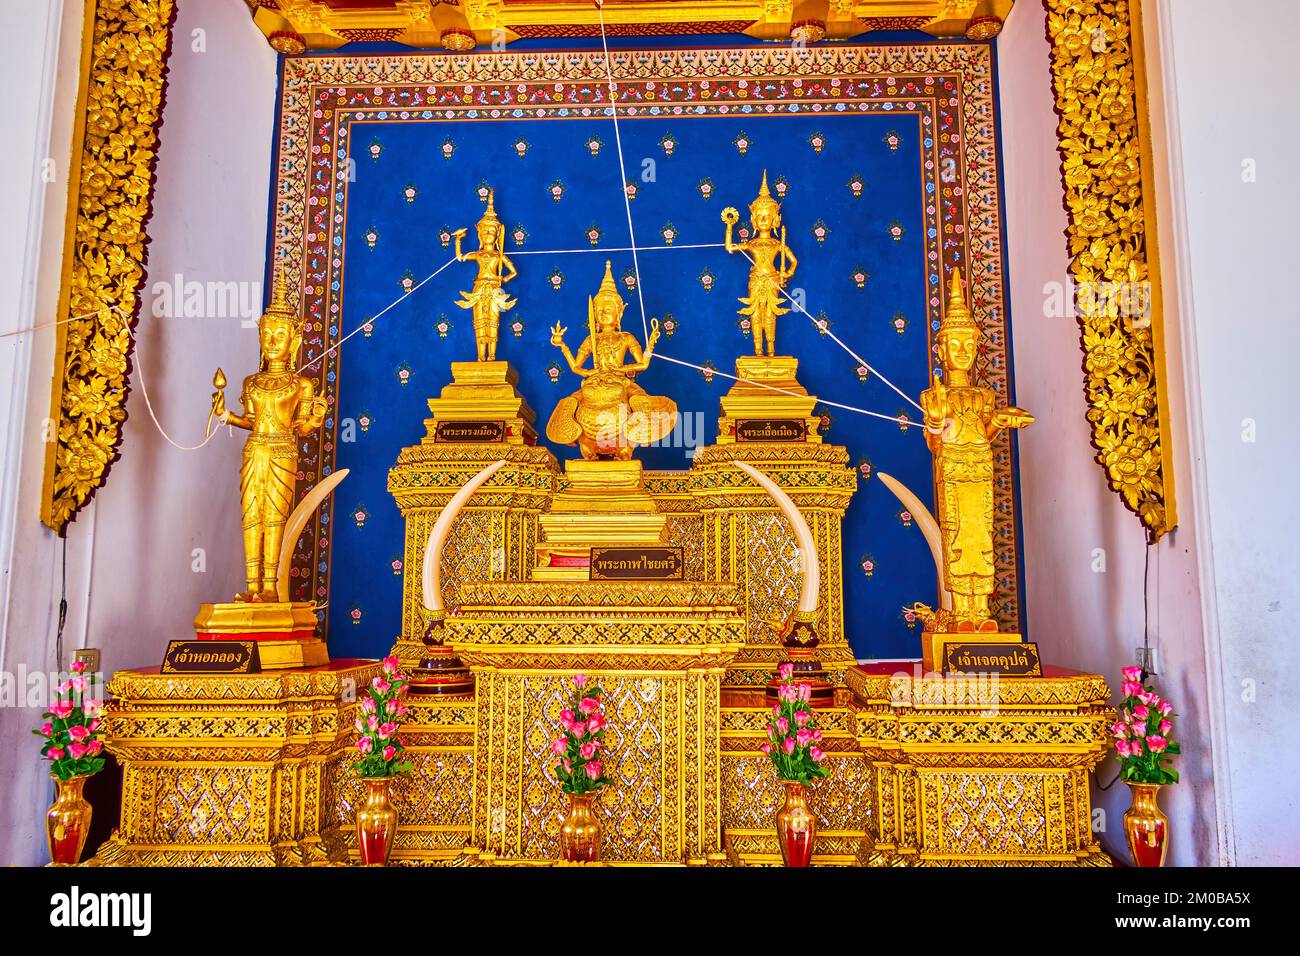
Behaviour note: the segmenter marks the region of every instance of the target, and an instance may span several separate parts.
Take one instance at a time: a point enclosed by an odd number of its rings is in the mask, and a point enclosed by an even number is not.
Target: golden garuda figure
[[[748,296],[738,300],[746,306],[738,314],[750,317],[755,355],[775,356],[775,337],[776,317],[789,311],[783,304],[783,290],[797,267],[797,259],[786,243],[786,231],[781,221],[780,206],[770,195],[765,170],[759,195],[749,206],[751,224],[756,234],[751,239],[737,243],[733,241],[733,228],[739,219],[739,212],[733,207],[724,208],[721,215],[726,226],[725,247],[728,253],[743,252],[752,262],[749,277]]]
[[[486,212],[476,225],[479,249],[463,254],[461,244],[467,229],[461,228],[454,233],[455,245],[454,250],[457,261],[474,261],[477,265],[477,274],[471,291],[461,293],[462,298],[455,304],[472,312],[478,361],[495,361],[498,338],[500,313],[513,307],[517,302],[505,293],[502,286],[517,275],[517,269],[504,252],[505,230],[494,209],[494,193],[489,189]]]
[[[299,352],[303,327],[298,313],[289,305],[282,269],[277,271],[273,286],[272,301],[259,320],[260,370],[245,379],[240,397],[244,414],[228,413],[225,403],[223,372],[218,368],[214,381],[211,418],[251,431],[243,451],[240,472],[241,507],[248,589],[237,600],[256,602],[278,602],[277,579],[285,525],[293,506],[298,464],[298,438],[321,428],[328,409],[327,401],[315,395],[314,379],[298,373],[291,365]]]
[[[952,610],[931,611],[922,604],[915,608],[931,631],[985,632],[998,630],[989,613],[989,597],[994,588],[994,471],[992,441],[1005,428],[1024,428],[1036,419],[1026,411],[1013,406],[998,407],[993,389],[972,385],[970,376],[977,354],[980,331],[965,300],[960,269],[952,275],[948,304],[937,335],[943,377],[920,395],[926,441],[934,459],[944,587],[952,594]]]
[[[620,329],[625,304],[612,277],[611,264],[607,261],[603,282],[594,298],[589,297],[588,334],[575,356],[562,338],[567,330],[558,324],[552,330],[551,343],[560,348],[571,371],[582,377],[581,389],[558,403],[546,427],[547,438],[559,444],[578,444],[584,459],[612,458],[629,460],[634,446],[653,443],[672,431],[676,421],[676,403],[665,397],[651,396],[633,381],[634,375],[648,368],[660,331],[654,319],[644,353],[635,336]],[[593,367],[582,367],[589,356]],[[630,352],[633,362],[623,364]]]

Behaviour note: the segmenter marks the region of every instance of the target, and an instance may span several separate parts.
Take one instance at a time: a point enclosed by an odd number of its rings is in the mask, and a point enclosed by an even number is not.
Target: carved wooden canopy
[[[273,47],[286,54],[311,49],[334,49],[352,42],[399,42],[412,47],[466,50],[474,47],[507,44],[522,38],[564,38],[600,35],[602,13],[608,36],[742,33],[762,40],[815,42],[822,39],[845,39],[880,30],[921,30],[938,37],[990,38],[998,33],[1015,0],[719,0],[604,0],[603,10],[592,0],[243,0]]]

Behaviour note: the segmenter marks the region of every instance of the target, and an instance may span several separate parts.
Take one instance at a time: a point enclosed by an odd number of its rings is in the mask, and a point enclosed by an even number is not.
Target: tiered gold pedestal
[[[727,673],[726,684],[735,687],[764,685],[787,655],[770,622],[784,620],[796,606],[800,585],[793,532],[769,495],[731,462],[741,459],[764,472],[786,491],[807,520],[816,541],[821,571],[819,605],[822,610],[817,656],[832,682],[839,684],[856,659],[845,637],[843,610],[842,519],[857,486],[857,475],[847,467],[848,455],[844,447],[824,444],[734,443],[707,446],[697,453],[688,477],[688,487],[702,514],[704,578],[735,581],[742,599],[740,609],[747,622],[748,641]]]
[[[107,745],[124,769],[120,825],[92,862],[100,864],[151,866],[303,865],[341,858],[341,849],[326,837],[335,815],[334,783],[339,763],[349,756],[356,695],[380,670],[375,662],[338,660],[320,667],[244,675],[160,675],[156,669],[117,671],[107,688],[112,697],[104,714]]]
[[[744,443],[820,443],[820,419],[812,415],[817,401],[797,380],[797,359],[792,356],[754,356],[738,358],[736,364],[737,381],[721,400],[723,414],[719,420],[718,444]]]
[[[517,375],[506,362],[452,362],[453,382],[428,403],[433,416],[425,421],[426,434],[419,444],[403,449],[389,475],[388,487],[405,519],[402,633],[393,651],[407,668],[417,665],[424,652],[421,640],[428,624],[422,611],[421,570],[429,532],[442,508],[462,485],[485,467],[503,458],[507,463],[474,497],[458,519],[442,556],[443,597],[449,609],[457,608],[461,583],[470,580],[498,580],[527,578],[533,565],[539,533],[538,520],[554,493],[559,466],[550,451],[535,445],[534,414],[515,387]]]
[[[317,619],[313,604],[305,602],[237,602],[202,604],[194,622],[196,636],[201,640],[253,640],[257,642],[259,663],[263,670],[314,667],[328,663],[329,657],[324,641],[315,636]]]
[[[439,444],[536,444],[537,436],[534,426],[536,415],[517,390],[518,374],[509,363],[502,361],[480,362],[451,362],[453,381],[443,388],[439,397],[428,402],[433,417],[429,422],[429,439]]]
[[[476,744],[471,842],[477,862],[544,863],[558,859],[558,833],[567,808],[552,771],[551,740],[560,733],[560,718],[574,673],[584,672],[601,685],[606,697],[608,772],[614,781],[596,803],[603,824],[602,860],[612,863],[705,863],[723,860],[720,787],[720,693],[724,671],[744,640],[744,621],[735,613],[736,592],[730,584],[678,582],[595,583],[562,581],[468,584],[459,615],[447,619],[448,644],[474,670],[476,681]]]
[[[659,545],[663,543],[666,518],[658,512],[655,502],[644,486],[641,462],[637,460],[619,461],[570,460],[565,462],[563,479],[549,511],[540,518],[543,540],[537,547],[537,560],[531,573],[534,580],[586,580],[590,578],[590,557],[592,546],[611,546]]]
[[[946,678],[924,672],[918,664],[885,663],[850,669],[845,680],[853,694],[858,740],[873,775],[876,843],[871,862],[883,865],[1109,865],[1110,861],[1092,835],[1088,776],[1108,750],[1107,724],[1114,718],[1103,677],[1046,666],[1042,678],[999,678],[989,674]]]

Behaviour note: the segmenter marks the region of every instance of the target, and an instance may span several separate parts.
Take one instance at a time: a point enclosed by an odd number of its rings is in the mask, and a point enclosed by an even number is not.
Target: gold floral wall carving
[[[1143,69],[1140,11],[1137,0],[1045,0],[1047,28],[1068,219],[1067,238],[1084,354],[1085,390],[1094,445],[1111,487],[1143,523],[1153,541],[1176,525],[1155,223],[1150,148]]]
[[[145,224],[149,216],[174,5],[173,0],[88,0],[84,27],[80,89],[69,169],[69,199],[58,318],[51,412],[52,438],[47,447],[41,520],[60,534],[103,483],[122,438],[133,337],[146,256]]]

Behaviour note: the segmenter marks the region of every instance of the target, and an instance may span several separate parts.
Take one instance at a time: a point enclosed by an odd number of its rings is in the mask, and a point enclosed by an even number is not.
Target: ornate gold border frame
[[[1151,150],[1139,0],[1042,0],[1045,5],[1064,188],[1071,276],[1079,289],[1097,289],[1101,283],[1128,283],[1129,295],[1141,287],[1146,317],[1127,316],[1117,299],[1094,295],[1079,298],[1075,306],[1081,327],[1085,393],[1095,449],[1111,487],[1143,523],[1152,542],[1177,525],[1167,388]]]
[[[168,55],[175,8],[173,0],[134,4],[128,0],[87,0],[83,30],[80,84],[74,122],[50,417],[55,429],[47,448],[40,520],[60,534],[104,482],[120,445],[125,419],[133,335],[146,259],[146,223],[150,214]]]

